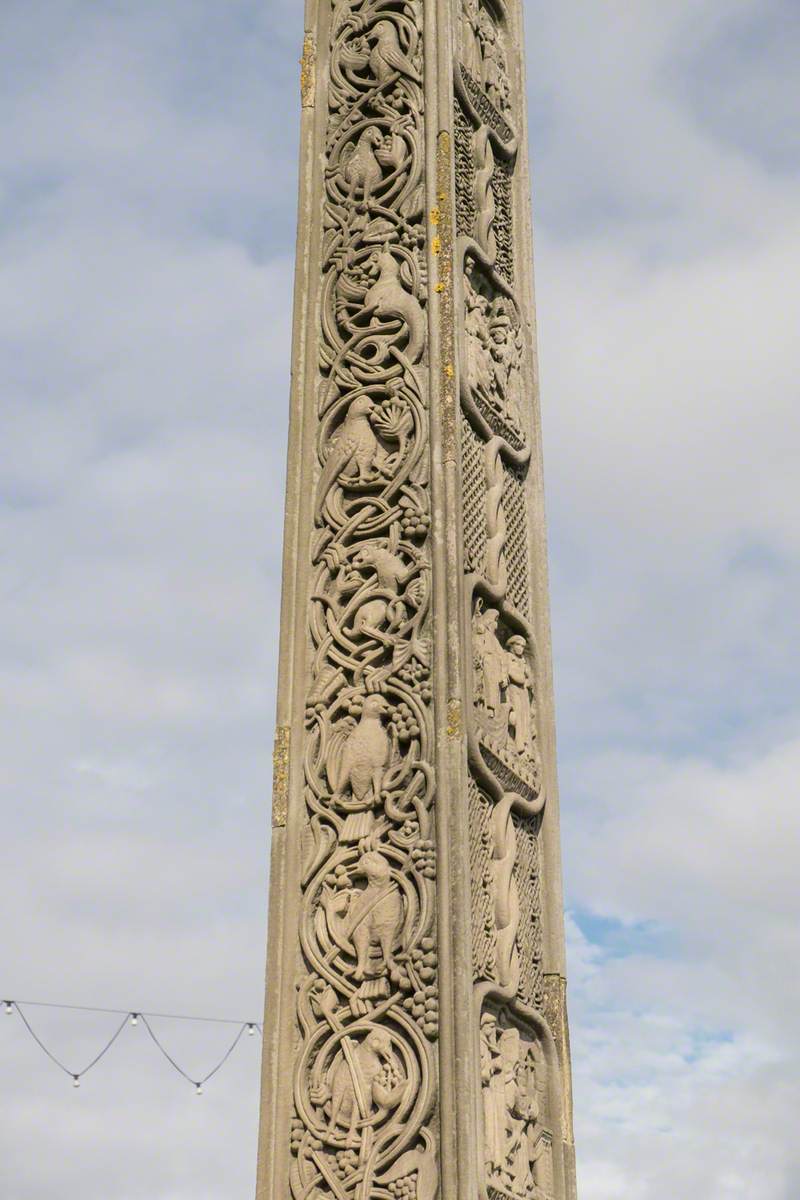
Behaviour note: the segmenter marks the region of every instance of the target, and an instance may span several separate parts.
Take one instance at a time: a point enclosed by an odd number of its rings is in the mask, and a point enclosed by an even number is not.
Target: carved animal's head
[[[355,569],[367,567],[377,568],[387,553],[385,549],[378,545],[368,543],[359,549],[353,558],[352,562]]]
[[[376,23],[370,35],[380,41],[392,36],[396,36],[396,31],[392,23],[387,20],[381,20]]]
[[[387,272],[393,275],[399,271],[399,267],[391,251],[387,245],[375,248],[368,261],[368,265],[369,273],[374,276],[383,272]]]
[[[381,145],[385,137],[380,130],[375,126],[370,126],[364,130],[361,136],[360,141],[364,142],[374,147]]]
[[[359,873],[365,876],[371,884],[381,884],[387,882],[390,876],[390,868],[386,859],[377,851],[372,850],[364,854],[359,861],[358,867]]]
[[[370,1032],[366,1040],[367,1046],[384,1059],[390,1059],[392,1056],[392,1047],[391,1038],[385,1029],[377,1028]]]
[[[379,694],[375,694],[367,697],[364,703],[363,712],[363,717],[379,717],[386,714],[389,710],[389,705],[385,698]]]
[[[351,402],[348,412],[348,416],[363,416],[368,414],[372,411],[373,403],[370,397],[366,393],[358,396]]]

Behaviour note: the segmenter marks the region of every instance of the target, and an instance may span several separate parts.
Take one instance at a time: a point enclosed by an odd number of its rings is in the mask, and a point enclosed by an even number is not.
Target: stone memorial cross
[[[257,1200],[576,1200],[569,1054],[527,156],[521,0],[307,0],[301,77],[302,137],[274,791],[269,953]]]

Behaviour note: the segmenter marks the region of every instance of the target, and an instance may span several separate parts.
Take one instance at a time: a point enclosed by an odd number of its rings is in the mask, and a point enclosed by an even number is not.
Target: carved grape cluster
[[[293,1117],[291,1122],[290,1143],[292,1153],[296,1155],[300,1152],[301,1147],[303,1143],[307,1144],[310,1149],[316,1150],[320,1150],[324,1147],[322,1141],[313,1135],[307,1132],[305,1125],[298,1117]]]
[[[407,703],[401,702],[394,710],[391,721],[392,726],[400,743],[407,743],[420,735],[420,727],[413,711]]]
[[[439,1016],[438,987],[434,984],[429,984],[420,990],[416,991],[404,1000],[404,1007],[421,1025],[425,1036],[434,1041],[438,1037]]]
[[[325,876],[325,882],[334,889],[341,890],[350,886],[350,879],[348,871],[343,863],[338,863],[334,869]]]
[[[351,1148],[337,1152],[336,1157],[336,1163],[341,1178],[346,1178],[357,1169],[359,1162],[358,1152]]]
[[[419,946],[413,948],[408,955],[408,969],[401,970],[399,978],[400,985],[405,991],[416,987],[416,980],[422,981],[423,986],[435,981],[438,957],[435,947],[435,941],[431,936],[422,938]]]
[[[404,536],[409,538],[416,537],[426,537],[430,528],[431,522],[430,514],[413,505],[410,500],[406,499],[400,502],[403,510],[400,520],[401,530]]]
[[[435,978],[438,958],[433,938],[426,937],[421,940],[420,947],[413,949],[411,957],[419,978],[428,983]]]
[[[436,855],[433,843],[429,840],[421,839],[413,848],[411,852],[411,858],[417,870],[427,879],[436,879]]]
[[[395,1063],[390,1062],[385,1062],[375,1077],[375,1083],[389,1090],[395,1087],[403,1081],[403,1077]]]
[[[388,1183],[387,1188],[391,1196],[395,1197],[399,1200],[416,1200],[417,1191],[415,1180],[411,1175]]]
[[[410,817],[404,821],[400,829],[400,836],[407,842],[417,838],[420,828],[417,818]]]
[[[397,673],[404,683],[408,683],[412,686],[419,684],[428,678],[429,674],[428,668],[418,659],[410,659],[405,665],[401,667]],[[422,687],[419,694],[422,695]]]

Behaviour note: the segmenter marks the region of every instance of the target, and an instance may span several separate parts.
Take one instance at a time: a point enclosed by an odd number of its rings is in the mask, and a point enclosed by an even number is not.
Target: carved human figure
[[[502,1167],[505,1141],[505,1114],[504,1089],[498,1043],[497,1021],[493,1013],[485,1012],[481,1016],[480,1031],[480,1063],[483,1105],[485,1153],[487,1164],[498,1169]]]
[[[536,1066],[531,1048],[524,1043],[519,1030],[514,1026],[500,1030],[494,1014],[484,1013],[481,1020],[481,1073],[483,1093],[485,1157],[490,1177],[502,1188],[522,1200],[543,1194],[536,1187],[536,1165],[544,1149],[536,1084]]]
[[[467,276],[465,283],[465,325],[467,356],[468,379],[471,387],[475,390],[490,394],[492,390],[493,376],[488,328],[489,303],[486,297],[473,286]]]
[[[461,57],[463,64],[469,73],[479,82],[482,78],[482,62],[479,41],[479,0],[462,0],[461,23]]]
[[[533,734],[533,681],[530,666],[526,657],[526,641],[521,635],[515,634],[507,640],[506,670],[508,679],[509,723],[510,733],[514,741],[514,747],[518,754],[524,754],[530,752]]]
[[[478,41],[482,63],[481,78],[488,99],[500,112],[504,112],[509,108],[510,90],[506,61],[500,33],[487,9],[481,7],[478,14]]]
[[[357,1144],[356,1135],[359,1122],[369,1124],[379,1119],[398,1104],[402,1098],[406,1083],[392,1048],[391,1038],[384,1029],[375,1028],[360,1042],[355,1044],[351,1041],[348,1047],[349,1053],[342,1049],[334,1060],[328,1073],[328,1085],[330,1093],[329,1131],[334,1134],[342,1125],[348,1130],[350,1143]]]
[[[519,429],[522,424],[522,379],[520,369],[523,347],[521,330],[510,314],[508,301],[498,295],[490,304],[487,300],[481,314],[482,333],[473,335],[480,341],[480,351],[485,359],[482,386],[494,408],[501,411],[509,422]]]
[[[498,1041],[504,1091],[505,1113],[505,1139],[503,1173],[513,1191],[518,1195],[524,1195],[532,1185],[530,1154],[529,1125],[538,1115],[538,1104],[520,1084],[524,1071],[519,1030],[513,1027],[503,1031]]]
[[[503,689],[508,685],[507,661],[505,653],[497,636],[498,612],[491,608],[484,611],[479,607],[473,619],[473,652],[476,677],[476,698],[490,716],[495,716],[500,710]]]

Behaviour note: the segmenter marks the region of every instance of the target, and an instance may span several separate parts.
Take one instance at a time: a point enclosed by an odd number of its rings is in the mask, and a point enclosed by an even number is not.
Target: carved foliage
[[[418,0],[338,0],[332,10],[324,187],[317,446],[319,466],[314,505],[313,578],[309,629],[310,676],[304,745],[306,820],[303,836],[301,966],[296,997],[299,1038],[290,1181],[293,1200],[398,1196],[433,1200],[439,1184],[430,1121],[435,1105],[437,1016],[431,692],[429,673],[430,555],[425,228],[423,204],[422,3]]]

